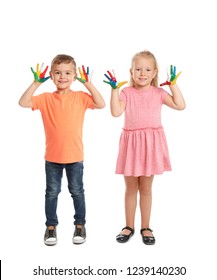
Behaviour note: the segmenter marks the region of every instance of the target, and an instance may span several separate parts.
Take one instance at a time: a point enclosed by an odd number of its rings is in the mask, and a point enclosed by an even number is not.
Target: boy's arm
[[[40,82],[34,81],[26,90],[22,95],[19,101],[19,105],[22,107],[27,108],[32,108],[33,105],[32,101],[32,97],[36,90],[41,84]]]
[[[19,103],[20,106],[26,108],[32,108],[33,104],[32,103],[32,97],[36,90],[39,86],[50,78],[50,76],[45,77],[46,73],[48,69],[48,65],[43,71],[44,65],[43,63],[40,68],[38,63],[36,66],[36,68],[35,72],[31,66],[31,70],[34,76],[34,81],[27,89],[20,98]]]
[[[92,83],[93,82],[85,82],[84,85],[88,91],[89,91],[93,98],[93,105],[95,109],[101,109],[105,107],[105,102],[103,98],[99,92]]]

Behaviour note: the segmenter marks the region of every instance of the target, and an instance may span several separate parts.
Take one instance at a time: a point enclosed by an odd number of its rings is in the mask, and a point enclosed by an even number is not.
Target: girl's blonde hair
[[[158,84],[158,74],[159,70],[157,61],[154,55],[150,51],[146,50],[139,52],[135,54],[132,58],[131,63],[131,69],[129,70],[132,70],[133,66],[134,63],[136,58],[141,57],[145,57],[150,58],[153,60],[155,71],[156,69],[156,74],[153,80],[152,79],[151,85],[156,86],[157,88]],[[129,86],[134,86],[134,82],[132,78],[132,75],[131,75],[129,83]]]
[[[58,54],[60,55],[55,56],[51,63],[51,71],[53,67],[56,64],[60,65],[59,64],[63,63],[67,64],[72,63],[76,70],[76,63],[74,59],[74,58],[69,55],[63,54]]]

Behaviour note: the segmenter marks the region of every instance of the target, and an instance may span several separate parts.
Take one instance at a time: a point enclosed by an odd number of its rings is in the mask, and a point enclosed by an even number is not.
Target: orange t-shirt
[[[71,91],[70,93],[64,95],[56,93],[45,93],[32,97],[33,106],[31,110],[40,110],[44,126],[46,142],[45,160],[58,163],[71,163],[81,161],[83,160],[83,152],[82,131],[85,111],[88,108],[94,109],[92,96],[84,92],[78,91],[75,92]]]

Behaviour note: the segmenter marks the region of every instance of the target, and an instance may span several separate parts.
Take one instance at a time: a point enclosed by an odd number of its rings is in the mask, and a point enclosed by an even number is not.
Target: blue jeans
[[[57,208],[58,196],[61,191],[61,182],[63,174],[63,170],[65,169],[68,183],[68,189],[70,193],[73,200],[75,213],[74,216],[74,225],[79,224],[85,225],[85,218],[86,211],[85,206],[85,200],[83,184],[83,161],[79,162],[72,163],[66,164],[62,164],[45,161],[46,181],[45,207],[46,221],[46,226],[54,225],[54,226],[58,225]]]

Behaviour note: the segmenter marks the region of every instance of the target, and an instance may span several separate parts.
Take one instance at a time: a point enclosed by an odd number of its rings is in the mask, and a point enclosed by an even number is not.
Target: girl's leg
[[[134,229],[134,222],[136,209],[137,203],[138,185],[138,177],[126,176],[125,177],[125,187],[126,185],[125,194],[125,212],[126,226],[128,226]],[[128,229],[124,229],[121,233],[122,234],[127,234],[127,235],[131,233]]]
[[[149,224],[150,220],[152,203],[152,184],[154,176],[146,177],[147,176],[142,176],[140,177],[139,178],[139,185],[140,201],[141,221],[141,229],[144,228],[149,228]],[[148,236],[152,236],[152,233],[149,231],[145,231],[144,230],[143,235]]]

